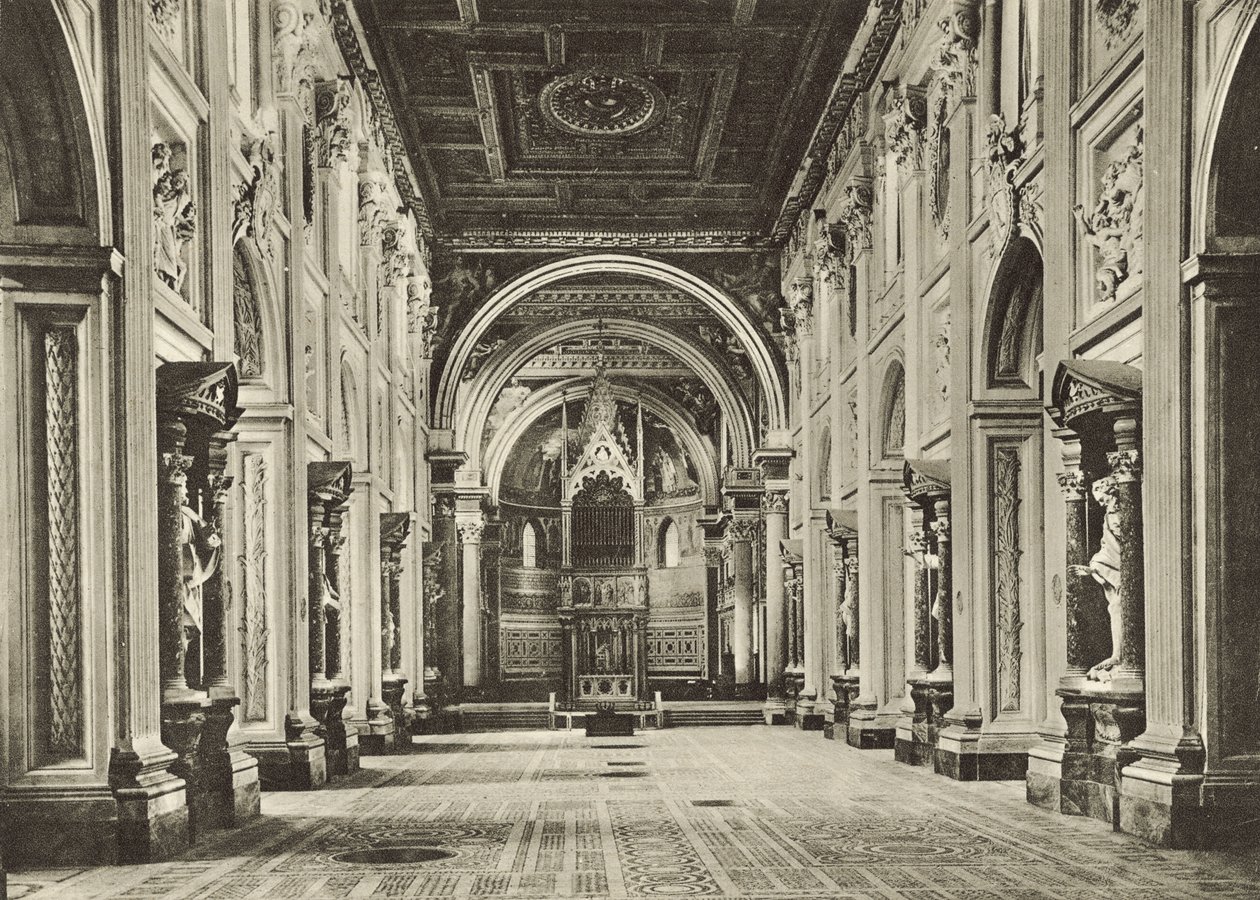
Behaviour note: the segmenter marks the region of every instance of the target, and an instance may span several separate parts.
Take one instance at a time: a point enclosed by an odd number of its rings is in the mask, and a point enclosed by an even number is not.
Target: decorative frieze
[[[192,197],[190,176],[187,171],[174,165],[174,146],[159,141],[152,146],[152,182],[154,228],[153,237],[153,267],[158,278],[174,291],[181,292],[188,267],[184,257],[185,249],[196,233],[196,206]]]
[[[1083,205],[1077,205],[1074,210],[1084,241],[1094,248],[1096,256],[1095,275],[1099,302],[1109,302],[1116,299],[1119,286],[1142,272],[1142,238],[1144,162],[1143,134],[1140,128],[1135,141],[1122,149],[1119,156],[1107,165],[1100,180],[1100,190],[1093,208],[1087,211]]]

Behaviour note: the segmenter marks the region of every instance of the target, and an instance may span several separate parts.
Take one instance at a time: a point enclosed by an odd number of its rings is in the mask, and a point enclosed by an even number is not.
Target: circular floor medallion
[[[430,846],[400,846],[384,846],[346,851],[334,854],[332,858],[339,862],[361,865],[398,865],[431,862],[455,857],[455,852]]]
[[[561,130],[584,137],[622,137],[641,132],[656,124],[664,113],[666,102],[662,91],[649,79],[626,73],[603,70],[590,70],[560,76],[543,87],[539,99],[540,108],[550,123]]]

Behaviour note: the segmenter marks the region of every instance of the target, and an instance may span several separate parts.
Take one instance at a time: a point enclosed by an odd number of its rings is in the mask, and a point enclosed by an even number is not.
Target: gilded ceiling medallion
[[[544,115],[552,125],[564,131],[584,137],[621,137],[641,132],[658,123],[665,109],[665,97],[661,90],[648,79],[634,75],[602,70],[590,70],[561,76],[547,83],[540,92],[539,105]]]

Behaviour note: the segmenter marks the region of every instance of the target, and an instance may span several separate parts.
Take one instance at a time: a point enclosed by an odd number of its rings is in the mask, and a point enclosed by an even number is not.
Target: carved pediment
[[[780,541],[780,552],[782,560],[785,565],[800,565],[803,561],[803,548],[801,539],[784,539]]]
[[[905,461],[903,473],[905,491],[910,500],[921,501],[943,495],[948,495],[950,491],[950,464],[948,460],[932,460],[914,459]]]
[[[170,362],[159,367],[156,374],[158,413],[182,418],[189,424],[196,423],[220,429],[230,428],[240,417],[242,410],[237,407],[238,377],[235,364],[226,362]]]
[[[839,542],[849,540],[856,537],[858,533],[858,525],[857,514],[855,510],[833,509],[827,511],[827,526],[828,534],[833,541]]]
[[[338,506],[346,502],[353,490],[351,482],[352,474],[352,465],[348,460],[309,463],[307,468],[308,490],[311,497],[317,499],[330,506]]]
[[[1093,417],[1100,414],[1108,417],[1141,416],[1142,371],[1134,367],[1120,362],[1096,360],[1071,360],[1061,362],[1056,372],[1051,393],[1053,404],[1047,408],[1052,418],[1061,426],[1073,427],[1071,423],[1084,417]]]
[[[380,513],[381,543],[382,556],[401,551],[409,534],[411,525],[410,514],[403,512]]]

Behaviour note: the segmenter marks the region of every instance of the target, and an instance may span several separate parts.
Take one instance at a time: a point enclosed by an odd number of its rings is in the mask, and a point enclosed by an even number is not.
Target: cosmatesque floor
[[[1256,855],[1156,850],[1096,822],[1048,814],[1024,803],[1022,782],[963,785],[893,762],[891,752],[855,750],[794,729],[757,727],[672,728],[623,738],[587,739],[578,732],[516,732],[425,737],[409,755],[364,759],[364,771],[317,792],[266,794],[260,820],[234,832],[218,833],[178,860],[154,865],[10,873],[11,898],[331,898],[338,897],[637,898],[660,897],[817,898],[900,897],[939,900],[1024,897],[1089,898],[1260,897]]]

